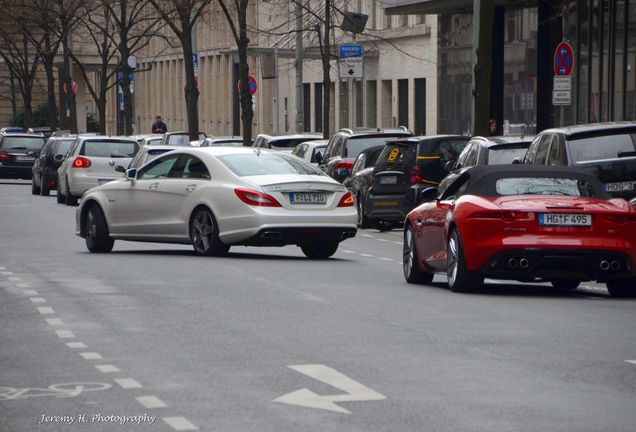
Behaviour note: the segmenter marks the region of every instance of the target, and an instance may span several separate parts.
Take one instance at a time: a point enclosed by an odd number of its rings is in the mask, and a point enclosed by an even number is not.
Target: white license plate
[[[20,155],[16,155],[15,158],[16,161],[34,161],[35,159],[35,157],[29,156]]]
[[[113,180],[111,179],[98,179],[98,185],[102,185],[111,181]]]
[[[631,191],[634,190],[634,185],[636,181],[626,181],[628,182],[623,182],[605,183],[604,186],[606,191],[611,192]]]
[[[326,204],[326,193],[310,192],[304,192],[302,193],[290,193],[290,200],[291,204]]]
[[[592,216],[589,214],[575,214],[553,213],[539,213],[539,224],[545,226],[592,226]]]
[[[380,177],[379,178],[379,184],[397,184],[397,176],[382,176]]]

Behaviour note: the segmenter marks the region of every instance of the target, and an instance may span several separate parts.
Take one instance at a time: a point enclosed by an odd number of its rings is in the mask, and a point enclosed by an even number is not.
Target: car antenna
[[[525,131],[525,125],[526,124],[522,125],[521,137],[522,141],[524,139]]]

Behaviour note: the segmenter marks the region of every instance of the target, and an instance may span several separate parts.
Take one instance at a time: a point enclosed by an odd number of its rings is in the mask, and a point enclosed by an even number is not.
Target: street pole
[[[274,47],[274,50],[275,86],[274,93],[275,91],[274,100],[274,133],[280,133],[279,118],[279,81],[278,58],[278,41]]]
[[[304,106],[303,99],[303,47],[302,34],[303,0],[296,0],[296,36],[295,59],[295,70],[296,92],[295,100],[296,104],[295,130],[298,134],[303,131],[303,119],[304,121],[303,110]]]

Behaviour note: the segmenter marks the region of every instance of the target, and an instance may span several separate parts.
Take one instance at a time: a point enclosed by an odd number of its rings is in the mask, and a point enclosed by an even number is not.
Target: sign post
[[[340,78],[348,80],[348,96],[349,105],[348,109],[349,127],[353,128],[355,115],[354,114],[354,99],[353,84],[355,79],[363,79],[363,48],[361,44],[339,45]]]
[[[571,79],[571,75],[574,65],[574,58],[573,47],[567,42],[563,41],[558,44],[554,53],[553,67],[554,73],[553,81],[552,104],[560,107],[560,125],[563,126],[564,120],[564,106],[571,106],[571,96],[572,90]]]

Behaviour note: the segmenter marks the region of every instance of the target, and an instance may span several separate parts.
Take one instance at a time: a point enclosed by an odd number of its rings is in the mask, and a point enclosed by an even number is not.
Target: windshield
[[[496,181],[496,191],[499,196],[520,195],[548,195],[567,196],[590,197],[596,196],[593,185],[583,180],[572,178],[547,178],[525,177],[516,177],[514,178],[501,178]]]
[[[593,160],[614,159],[619,158],[619,153],[636,152],[636,134],[618,133],[620,134],[589,137],[579,139],[575,139],[568,141],[568,147],[574,162],[580,162]]]
[[[136,142],[122,141],[121,142],[115,141],[94,141],[86,141],[80,154],[81,155],[93,157],[120,158],[130,158],[134,157],[138,149],[138,145]]]
[[[511,164],[515,158],[523,159],[526,153],[527,149],[527,145],[521,147],[503,146],[495,146],[490,148],[488,152],[488,158],[487,163],[488,165]]]
[[[401,145],[389,144],[384,147],[375,165],[378,167],[383,169],[387,167],[392,168],[404,168],[413,165],[415,162],[415,153],[417,145]]]
[[[2,149],[5,150],[34,151],[39,151],[43,146],[45,142],[44,137],[5,137],[2,143]]]
[[[325,175],[323,172],[311,165],[290,155],[280,153],[280,154],[254,152],[254,153],[228,155],[219,157],[222,163],[238,176],[277,175],[294,175],[298,174],[321,175]]]
[[[352,137],[347,140],[345,153],[342,157],[349,158],[356,158],[364,150],[370,147],[379,145],[383,145],[390,141],[393,141],[399,138],[403,138],[403,135],[387,135],[379,137]]]
[[[298,144],[309,141],[312,141],[312,138],[303,137],[301,138],[280,139],[276,139],[269,142],[272,149],[279,148],[295,148]],[[315,140],[322,139],[320,138],[315,138]]]

